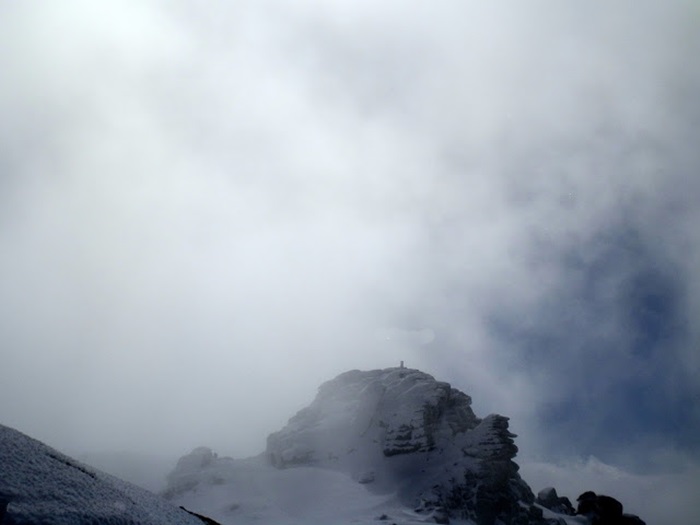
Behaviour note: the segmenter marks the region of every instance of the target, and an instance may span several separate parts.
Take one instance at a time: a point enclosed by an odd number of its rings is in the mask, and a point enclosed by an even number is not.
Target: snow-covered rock
[[[364,372],[358,370],[347,372],[322,385],[314,402],[291,419],[286,427],[268,438],[267,453],[274,465],[282,467],[298,464],[333,464],[348,456],[352,458],[347,464],[357,465],[359,456],[361,463],[373,465],[377,455],[387,457],[416,452],[427,452],[433,450],[454,435],[475,427],[480,422],[471,409],[471,399],[448,384],[435,381],[432,377],[417,370],[396,368]]]
[[[391,524],[446,523],[469,525],[592,525],[592,519],[585,515],[571,515],[571,505],[557,506],[569,501],[558,496],[553,488],[541,491],[538,503],[528,485],[520,478],[514,458],[518,451],[506,417],[494,414],[479,419],[473,412],[469,396],[422,372],[401,367],[374,371],[349,371],[322,385],[312,403],[292,417],[284,428],[268,437],[266,451],[258,457],[243,459],[221,458],[204,446],[181,458],[169,477],[165,496],[177,504],[213,517],[223,524],[319,525],[328,523],[362,525],[384,522]]]
[[[203,520],[172,505],[161,497],[85,465],[11,428],[0,425],[0,522],[4,525],[81,525],[85,524],[124,525],[202,525]]]
[[[500,520],[505,523],[541,523],[541,511],[533,505],[535,496],[518,474],[518,467],[512,460],[517,452],[506,416],[492,415],[481,420],[473,413],[469,396],[421,371],[401,368],[347,372],[322,385],[315,400],[291,419],[285,428],[269,436],[266,453],[272,465],[282,468],[298,466],[318,466],[345,472],[380,493],[394,491],[405,504],[424,509],[445,509],[449,515],[490,525]]]

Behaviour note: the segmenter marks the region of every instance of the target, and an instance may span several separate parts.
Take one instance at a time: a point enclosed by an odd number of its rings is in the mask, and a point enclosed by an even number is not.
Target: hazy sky
[[[261,452],[265,437],[311,400],[319,384],[345,370],[396,366],[401,359],[471,394],[477,414],[509,414],[523,457],[562,462],[592,456],[637,473],[680,469],[700,456],[700,10],[691,0],[584,3],[533,0],[528,2],[263,0],[231,2],[141,1],[85,2],[0,1],[0,421],[65,450],[151,450],[177,455],[204,443],[235,457]]]

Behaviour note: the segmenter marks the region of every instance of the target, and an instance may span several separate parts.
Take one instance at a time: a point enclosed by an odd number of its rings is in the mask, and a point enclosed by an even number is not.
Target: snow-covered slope
[[[315,400],[293,417],[283,429],[269,436],[266,453],[257,458],[245,460],[220,459],[208,449],[202,448],[181,459],[169,480],[167,496],[178,503],[206,513],[225,523],[235,523],[287,519],[289,523],[321,523],[332,514],[336,524],[342,515],[354,522],[359,519],[373,520],[384,514],[395,524],[422,521],[470,520],[483,525],[491,525],[498,522],[531,525],[544,523],[542,509],[534,504],[534,494],[517,473],[518,467],[512,460],[517,451],[505,417],[493,415],[480,419],[473,413],[469,396],[418,370],[392,368],[383,370],[347,372],[322,385]]]
[[[170,476],[170,488],[166,493],[166,497],[197,512],[205,513],[223,524],[251,524],[298,525],[360,523],[370,523],[390,509],[403,509],[391,495],[378,495],[369,493],[365,487],[343,473],[311,467],[280,469],[271,466],[264,456],[239,460],[228,458],[217,458],[209,449],[200,448],[180,460],[177,467]]]
[[[379,522],[401,525],[429,522],[480,525],[644,525],[638,517],[622,514],[622,504],[610,497],[587,492],[582,514],[574,515],[573,504],[550,487],[535,495],[518,474],[519,467],[513,460],[518,451],[506,417],[494,414],[481,419],[473,413],[469,396],[421,371],[402,368],[347,372],[323,384],[313,402],[290,419],[285,427],[269,436],[266,451],[258,457],[246,459],[221,458],[204,446],[181,458],[169,476],[165,498],[210,516],[225,524],[318,525],[367,524]]]
[[[381,523],[400,525],[414,525],[424,523],[448,523],[454,525],[480,525],[486,522],[467,519],[450,518],[438,509],[406,506],[394,492],[378,494],[369,490],[370,484],[359,483],[348,474],[321,467],[303,466],[281,469],[272,466],[263,455],[246,459],[219,458],[208,448],[202,447],[183,457],[169,477],[170,488],[166,493],[166,497],[197,512],[210,516],[224,525],[377,525]],[[591,525],[590,520],[582,516],[565,516],[538,505],[543,514],[545,523],[556,525]],[[504,525],[523,525],[531,521],[504,521]]]
[[[0,425],[0,522],[4,525],[74,525],[93,524],[116,525],[202,525],[202,520],[172,505],[161,497],[84,465],[33,439],[11,428]]]

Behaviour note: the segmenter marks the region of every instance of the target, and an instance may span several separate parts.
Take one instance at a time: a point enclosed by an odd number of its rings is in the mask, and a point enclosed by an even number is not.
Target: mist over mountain
[[[158,455],[157,450],[150,454],[140,452],[120,451],[81,453],[77,459],[102,471],[107,472],[119,478],[155,493],[160,493],[166,488],[166,476],[178,458],[176,457]]]
[[[545,525],[550,524],[643,525],[644,521],[623,512],[623,506],[612,497],[590,493],[577,510],[568,498],[560,498],[554,488],[539,491],[538,498],[517,471],[515,435],[509,431],[508,418],[493,413],[482,419],[474,414],[469,396],[421,371],[402,366],[372,371],[350,370],[321,385],[313,402],[293,416],[285,427],[269,436],[264,454],[248,459],[221,458],[208,447],[201,447],[182,457],[169,475],[165,497],[226,523],[278,522],[303,523],[388,521],[402,524],[428,522],[491,525]]]
[[[690,475],[683,481],[661,476],[645,482],[599,462],[589,462],[589,470],[578,470],[577,479],[571,479],[571,467],[557,471],[552,464],[526,464],[527,480],[536,480],[537,494],[521,475],[515,434],[510,431],[508,418],[495,413],[481,418],[472,410],[470,396],[422,371],[401,367],[366,371],[352,370],[322,384],[312,402],[288,420],[287,425],[268,436],[265,452],[242,460],[220,455],[204,445],[166,466],[162,458],[123,453],[99,454],[92,457],[108,474],[73,459],[4,425],[0,430],[0,521],[8,525],[115,523],[184,523],[192,518],[220,524],[261,523],[276,525],[343,523],[369,524],[384,521],[404,525],[429,522],[480,525],[642,525],[646,522],[635,515],[641,507],[634,494],[644,493],[647,524],[684,524],[694,495],[694,478]],[[137,485],[162,487],[159,476],[167,478],[160,497],[113,476],[121,472]]]
[[[239,0],[203,4],[189,0],[121,0],[117,2],[25,0],[0,3],[0,382],[0,421],[76,458],[86,457],[137,482],[155,487],[141,464],[94,454],[177,457],[204,444],[224,456],[243,458],[264,452],[266,439],[313,399],[317,385],[350,369],[382,369],[403,361],[470,394],[475,415],[504,414],[517,437],[519,475],[534,487],[554,486],[569,498],[597,485],[651,522],[696,523],[700,436],[700,176],[700,6],[691,0],[617,2],[354,0]]]

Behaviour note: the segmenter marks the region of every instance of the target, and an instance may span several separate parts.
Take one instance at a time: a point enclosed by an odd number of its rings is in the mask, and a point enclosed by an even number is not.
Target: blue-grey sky
[[[586,474],[590,457],[635,476],[681,476],[698,460],[700,436],[700,175],[700,7],[693,1],[578,4],[547,1],[461,2],[265,0],[202,4],[188,1],[109,2],[0,2],[0,333],[2,348],[0,420],[66,451],[133,450],[177,455],[203,443],[235,457],[260,452],[266,436],[312,399],[318,384],[349,368],[379,368],[405,361],[471,394],[476,412],[509,414],[523,458]]]

